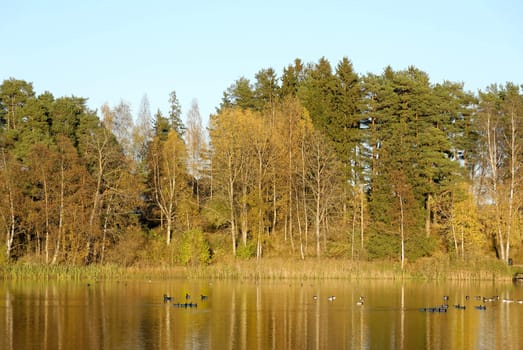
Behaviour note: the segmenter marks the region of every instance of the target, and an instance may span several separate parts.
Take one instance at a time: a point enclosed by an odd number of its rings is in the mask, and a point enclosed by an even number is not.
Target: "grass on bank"
[[[408,263],[402,272],[400,263],[387,261],[369,262],[354,261],[337,259],[320,259],[310,258],[305,260],[295,259],[267,258],[259,261],[253,260],[235,260],[225,261],[208,265],[192,266],[145,266],[123,267],[112,265],[70,266],[62,265],[47,265],[24,263],[4,264],[0,265],[0,278],[8,280],[122,280],[143,279],[162,280],[180,278],[239,279],[407,279],[440,280],[511,280],[516,272],[522,272],[523,268],[508,266],[497,260],[478,260],[465,262],[453,261],[449,259],[425,258],[412,263]]]

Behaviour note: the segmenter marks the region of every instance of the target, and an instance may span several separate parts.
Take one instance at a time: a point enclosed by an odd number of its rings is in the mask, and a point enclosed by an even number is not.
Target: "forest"
[[[271,68],[260,70],[253,79],[241,77],[224,90],[222,101],[204,127],[196,99],[184,119],[175,90],[168,94],[170,110],[152,113],[145,95],[135,116],[127,102],[90,111],[84,97],[56,97],[49,91],[36,96],[32,83],[10,77],[0,85],[0,219],[1,263],[18,262],[65,265],[113,264],[128,266],[204,265],[239,259],[268,260],[272,257],[286,257],[304,260],[322,258],[362,261],[390,261],[404,266],[421,258],[443,256],[461,263],[488,256],[508,264],[523,263],[522,221],[523,217],[523,86],[512,83],[494,84],[476,92],[465,91],[463,82],[431,82],[428,74],[412,66],[400,71],[387,67],[379,74],[358,74],[347,57],[334,66],[324,57],[308,64],[296,59],[279,74]]]

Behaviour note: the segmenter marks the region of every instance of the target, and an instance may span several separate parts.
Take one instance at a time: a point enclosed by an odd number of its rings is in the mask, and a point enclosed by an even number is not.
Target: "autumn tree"
[[[316,257],[321,257],[322,247],[322,240],[324,249],[326,248],[328,220],[333,211],[340,210],[337,205],[340,201],[340,187],[341,183],[340,178],[340,167],[334,152],[321,134],[317,131],[306,139],[302,150],[304,170],[303,175],[304,192],[307,198],[307,212],[311,212],[313,230],[316,241]]]
[[[312,133],[313,129],[308,113],[296,97],[288,96],[283,99],[276,112],[276,121],[273,139],[275,151],[274,167],[277,175],[273,177],[277,187],[277,199],[273,200],[275,208],[273,214],[273,221],[281,217],[284,240],[290,242],[291,250],[294,251],[296,239],[299,243],[300,258],[305,259],[307,241],[309,229],[309,219],[307,212],[304,181],[306,177],[304,167],[306,146],[306,141]],[[273,229],[277,228],[274,221]]]
[[[512,84],[508,84],[503,87],[493,85],[488,88],[486,92],[480,92],[479,117],[480,142],[478,144],[478,154],[480,154],[480,161],[478,165],[480,176],[478,180],[483,195],[481,201],[485,209],[492,207],[493,214],[492,218],[496,253],[501,260],[508,262],[515,232],[518,211],[521,207],[521,202],[518,198],[521,188],[520,175],[522,162],[521,157],[522,144],[521,139],[521,129],[523,110],[522,97],[518,87]]]
[[[144,162],[146,158],[147,147],[148,143],[152,140],[153,134],[153,118],[150,109],[150,104],[147,95],[144,95],[142,98],[137,116],[137,120],[133,127],[132,134],[133,155],[133,159],[138,163]]]
[[[185,145],[179,135],[175,130],[170,130],[164,142],[160,136],[155,136],[150,146],[148,153],[148,159],[152,197],[156,206],[160,210],[162,227],[165,227],[165,239],[168,246],[171,242],[177,218],[182,220],[183,216],[180,213],[180,206],[187,188],[187,175],[186,170],[187,158]]]
[[[3,233],[3,240],[5,245],[4,256],[8,262],[12,257],[15,240],[20,232],[19,224],[20,214],[18,210],[22,205],[23,197],[21,185],[17,180],[21,178],[21,166],[6,148],[0,148],[0,220]]]
[[[193,100],[191,108],[187,115],[185,141],[187,149],[188,171],[194,182],[194,191],[196,195],[197,206],[200,207],[200,181],[204,175],[207,166],[206,161],[207,153],[207,149],[204,130],[200,113],[197,101]]]
[[[224,199],[227,204],[228,213],[231,236],[232,253],[236,256],[238,228],[242,231],[242,241],[245,246],[247,237],[245,215],[245,196],[242,197],[242,188],[245,192],[245,184],[241,181],[247,178],[246,173],[249,169],[247,164],[248,158],[244,144],[248,141],[244,138],[244,134],[246,125],[245,121],[252,117],[252,113],[247,110],[242,109],[226,109],[222,112],[211,117],[210,124],[210,139],[213,152],[212,162],[213,170],[213,182],[216,189],[215,191],[216,200]],[[239,217],[243,217],[239,228],[238,224]]]

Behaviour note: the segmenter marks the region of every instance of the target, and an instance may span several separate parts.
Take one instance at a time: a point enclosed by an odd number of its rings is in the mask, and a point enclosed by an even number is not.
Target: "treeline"
[[[421,257],[449,255],[452,259],[467,260],[490,255],[507,262],[521,252],[523,125],[523,97],[520,86],[509,83],[474,93],[464,91],[463,84],[451,82],[431,83],[427,74],[412,66],[399,72],[387,67],[382,74],[357,75],[349,59],[343,58],[334,68],[324,57],[316,63],[303,64],[299,59],[285,68],[280,76],[272,69],[259,70],[252,81],[240,77],[225,92],[216,113],[210,117],[207,137],[196,102],[191,105],[184,124],[175,91],[170,94],[170,111],[152,116],[145,96],[134,119],[128,104],[101,107],[100,116],[86,107],[85,99],[73,97],[54,98],[49,92],[36,96],[30,83],[13,79],[4,81],[0,88],[0,219],[6,260],[30,259],[49,264],[58,263],[88,264],[93,263],[146,264],[201,263],[233,257],[246,258],[275,256],[324,257],[365,260],[390,259],[404,263]]]

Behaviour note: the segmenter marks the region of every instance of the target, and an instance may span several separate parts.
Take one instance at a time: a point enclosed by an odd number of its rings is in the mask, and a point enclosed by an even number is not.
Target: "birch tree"
[[[165,240],[167,245],[170,245],[180,203],[187,186],[186,164],[187,160],[185,145],[176,131],[172,130],[168,133],[166,141],[162,141],[158,135],[154,138],[149,151],[149,168],[151,173],[152,193],[155,204],[161,212],[162,217],[165,221]]]
[[[207,147],[205,138],[205,134],[200,113],[198,104],[195,98],[187,115],[185,139],[187,150],[187,162],[188,172],[194,182],[194,191],[196,195],[197,206],[200,207],[200,181],[207,167],[206,162]]]

